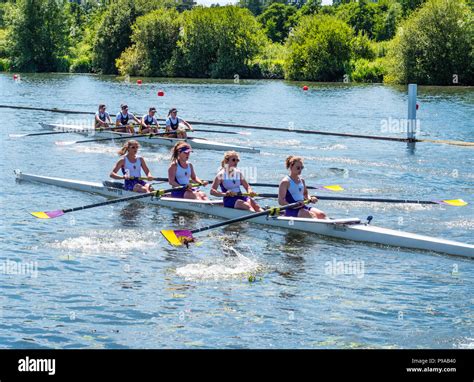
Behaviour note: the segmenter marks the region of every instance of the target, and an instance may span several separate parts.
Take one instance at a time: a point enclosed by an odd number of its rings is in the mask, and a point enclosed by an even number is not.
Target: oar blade
[[[9,134],[9,137],[12,138],[17,138],[26,136],[29,134]]]
[[[169,243],[174,246],[179,246],[186,245],[189,243],[194,241],[194,239],[191,231],[189,230],[161,230],[162,234]]]
[[[460,207],[468,205],[468,203],[461,199],[455,199],[451,200],[444,200],[440,201],[440,204],[444,204],[452,206]]]
[[[59,217],[63,215],[65,215],[64,214],[63,210],[56,210],[54,211],[35,212],[31,212],[31,216],[32,215],[37,218],[42,219],[51,219]]]
[[[327,186],[321,186],[322,189],[331,190],[329,191],[339,192],[344,190],[344,188],[339,185],[329,185]]]

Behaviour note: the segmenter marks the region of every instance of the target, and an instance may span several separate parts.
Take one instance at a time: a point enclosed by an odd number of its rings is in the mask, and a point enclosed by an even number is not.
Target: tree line
[[[62,72],[116,74],[120,75],[213,78],[281,78],[290,80],[413,83],[438,85],[474,85],[474,43],[473,0],[336,0],[330,5],[323,6],[320,0],[240,0],[236,6],[198,6],[191,0],[0,0],[0,70],[31,72]]]

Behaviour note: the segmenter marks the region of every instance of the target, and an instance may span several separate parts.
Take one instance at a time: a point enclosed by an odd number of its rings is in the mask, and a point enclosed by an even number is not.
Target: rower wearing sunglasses
[[[121,111],[117,114],[116,119],[116,127],[120,127],[115,131],[122,132],[127,132],[131,134],[135,134],[135,131],[133,126],[129,125],[130,120],[132,120],[139,124],[141,123],[141,121],[131,113],[128,112],[128,105],[122,103],[121,107]]]
[[[279,204],[283,206],[297,202],[301,202],[301,206],[293,209],[285,209],[285,216],[303,218],[327,219],[327,215],[324,212],[316,208],[306,206],[304,201],[309,199],[311,203],[315,203],[319,200],[315,196],[309,197],[307,188],[304,180],[301,175],[303,168],[304,170],[303,158],[296,156],[290,156],[286,158],[286,168],[291,172],[280,181],[278,197]]]
[[[251,198],[251,196],[255,196],[250,186],[237,166],[240,160],[238,152],[233,151],[229,151],[224,154],[224,157],[221,163],[221,168],[214,180],[210,192],[212,196],[223,197],[224,207],[247,210],[254,212],[259,212],[264,210]],[[242,185],[250,196],[245,196],[241,195],[241,187]],[[217,190],[220,185],[221,191]]]

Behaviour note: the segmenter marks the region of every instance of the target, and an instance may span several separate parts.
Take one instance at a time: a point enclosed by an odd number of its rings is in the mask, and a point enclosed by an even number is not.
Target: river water
[[[38,122],[83,123],[84,116],[0,108],[2,119],[0,170],[1,199],[0,286],[0,347],[11,348],[468,348],[474,347],[474,261],[444,255],[343,241],[245,223],[201,235],[203,244],[186,249],[171,248],[162,240],[159,229],[174,227],[183,216],[189,228],[220,221],[213,217],[174,211],[137,202],[87,210],[46,221],[33,219],[27,212],[78,206],[105,200],[100,196],[44,185],[15,181],[13,169],[37,174],[95,181],[105,180],[117,158],[118,142],[57,146],[54,141],[78,139],[79,135],[53,135],[16,139],[7,137],[10,133],[39,131]],[[144,113],[154,104],[163,118],[168,108],[175,105],[184,119],[254,124],[375,135],[406,136],[398,124],[407,114],[407,88],[378,85],[312,84],[306,93],[301,84],[278,81],[222,81],[143,79],[142,86],[113,77],[78,75],[23,75],[15,82],[10,74],[0,74],[0,104],[93,111],[99,103],[107,103],[109,112],[117,114],[121,102],[127,102],[133,112]],[[259,147],[261,154],[242,153],[240,166],[253,181],[276,183],[285,173],[284,158],[291,153],[305,157],[304,175],[308,184],[339,184],[345,187],[343,195],[435,199],[460,197],[471,203],[464,208],[363,203],[320,202],[318,206],[334,217],[374,217],[373,225],[474,243],[474,158],[472,148],[419,142],[414,150],[402,143],[238,129],[251,135],[198,134],[217,141]],[[418,87],[420,138],[474,141],[474,92],[468,88]],[[214,177],[223,152],[197,150],[190,156],[201,179]],[[141,150],[155,176],[165,176],[169,160],[168,148],[144,146]],[[347,272],[332,272],[343,261]],[[165,91],[165,97],[157,97],[157,90]]]

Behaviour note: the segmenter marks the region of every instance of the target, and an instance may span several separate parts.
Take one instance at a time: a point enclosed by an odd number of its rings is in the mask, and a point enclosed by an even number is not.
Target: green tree
[[[296,7],[286,5],[279,3],[272,3],[257,19],[262,25],[267,36],[274,42],[283,42],[287,37],[290,29],[294,24],[293,17],[296,13]]]
[[[18,0],[7,8],[7,48],[12,70],[40,72],[63,71],[68,70],[68,64],[66,56],[69,47],[67,17],[64,11],[65,7],[64,0]]]
[[[263,0],[239,0],[239,2],[237,3],[240,7],[249,9],[252,13],[253,15],[257,16],[261,14],[264,8],[264,4]]]
[[[309,0],[301,7],[300,11],[301,15],[310,15],[318,13],[321,10],[322,6],[322,0]]]
[[[402,18],[402,9],[401,5],[397,3],[393,3],[388,9],[387,11],[379,15],[377,23],[374,28],[374,34],[377,41],[390,40],[395,36],[397,28]]]
[[[473,13],[463,0],[430,0],[414,13],[402,24],[393,42],[387,58],[389,62],[388,73],[385,79],[387,82],[406,83],[412,82],[420,84],[451,85],[457,81],[463,84],[474,85],[474,46],[473,42],[474,34]]]
[[[201,8],[197,7],[184,13],[184,26],[178,44],[179,49],[176,56],[174,66],[175,74],[196,77],[232,78],[235,74],[244,76],[248,74],[250,61],[259,51],[265,39],[264,34],[259,24],[248,10],[233,6],[214,8]]]
[[[165,76],[170,74],[170,65],[175,52],[180,31],[180,16],[176,10],[165,10],[164,9],[154,11],[138,18],[132,28],[133,32],[131,38],[133,45],[125,50],[117,61],[120,74],[151,76]]]
[[[402,7],[403,13],[405,15],[407,15],[418,8],[426,2],[426,0],[398,0]]]
[[[353,35],[351,28],[344,22],[332,16],[324,15],[318,15],[316,16],[307,16],[303,17],[291,36],[287,39],[288,55],[285,71],[287,79],[298,80],[325,81],[334,81],[341,80],[343,76],[347,72],[351,53],[351,42]]]
[[[132,30],[131,29],[137,15],[135,7],[135,2],[132,0],[113,0],[110,5],[102,16],[96,36],[93,45],[93,64],[96,70],[105,74],[113,74],[118,72],[115,63],[116,59],[120,56],[121,52],[127,48],[131,42],[130,38]]]

